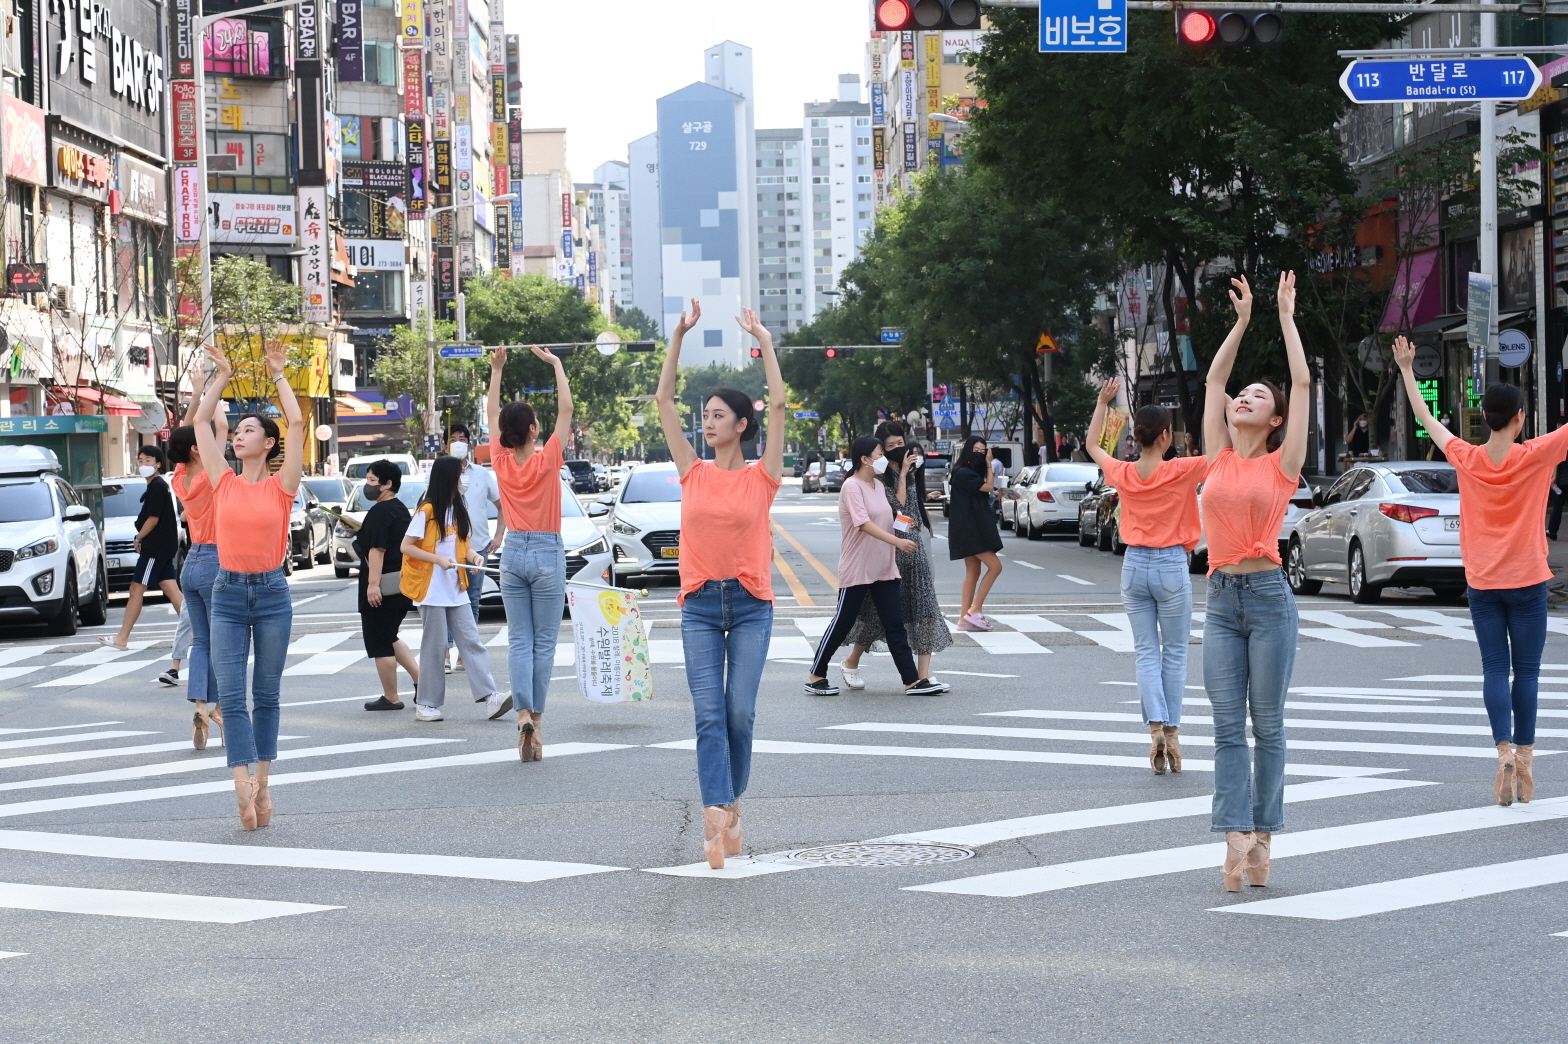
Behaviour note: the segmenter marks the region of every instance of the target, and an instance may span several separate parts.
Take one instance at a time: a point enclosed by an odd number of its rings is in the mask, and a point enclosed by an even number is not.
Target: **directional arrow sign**
[[[1499,100],[1523,100],[1538,90],[1541,80],[1540,70],[1530,60],[1520,57],[1497,58],[1433,59],[1425,58],[1394,61],[1354,61],[1342,75],[1339,83],[1347,95],[1358,103],[1400,103],[1416,101]]]
[[[482,358],[484,351],[484,346],[476,342],[446,342],[439,344],[439,354],[441,358]]]
[[[819,415],[817,411],[798,410],[793,413],[795,419],[819,419]]]

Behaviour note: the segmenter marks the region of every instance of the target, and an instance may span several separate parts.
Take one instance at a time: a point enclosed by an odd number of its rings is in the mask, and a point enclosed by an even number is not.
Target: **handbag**
[[[383,573],[380,579],[380,589],[383,596],[388,596],[400,594],[401,570],[387,573]]]

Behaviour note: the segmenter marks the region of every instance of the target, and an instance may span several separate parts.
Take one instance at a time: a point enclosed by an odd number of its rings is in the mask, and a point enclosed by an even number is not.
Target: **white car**
[[[110,591],[123,591],[129,588],[139,556],[135,549],[136,519],[140,512],[148,480],[139,476],[105,479],[103,487],[103,539],[108,586]],[[183,510],[170,489],[171,509],[182,526],[179,536],[182,553],[188,545],[188,536],[184,529]]]
[[[1013,484],[998,493],[997,508],[1003,528],[1013,528],[1020,536],[1037,540],[1052,530],[1075,531],[1078,527],[1078,504],[1086,495],[1086,484],[1094,482],[1099,470],[1095,464],[1058,462],[1023,469]]]
[[[354,486],[339,520],[332,528],[332,556],[336,576],[341,579],[349,577],[351,569],[360,566],[358,554],[354,547],[357,529],[372,505],[363,498],[363,481]],[[421,477],[404,479],[400,483],[397,499],[412,511],[426,490],[426,481]]]
[[[1304,477],[1298,478],[1298,488],[1290,500],[1278,535],[1279,549],[1282,562],[1286,561],[1290,539],[1300,519],[1315,507],[1313,491]],[[1208,553],[1206,535],[1201,535],[1198,544],[1188,555],[1189,571],[1194,574],[1207,573]],[[1202,484],[1198,489],[1201,515],[1201,501]]]
[[[1459,543],[1459,498],[1456,469],[1446,463],[1407,461],[1362,465],[1351,469],[1316,499],[1319,506],[1298,520],[1285,557],[1287,577],[1295,593],[1305,595],[1317,594],[1324,582],[1347,584],[1356,603],[1377,602],[1384,587],[1429,587],[1441,598],[1459,597],[1467,587]]]
[[[385,453],[353,456],[346,463],[344,469],[344,477],[353,480],[363,480],[368,471],[368,465],[378,460],[385,459],[396,465],[404,476],[422,476],[421,463],[413,455],[404,453]]]
[[[609,477],[611,488],[618,488],[622,483],[631,470],[630,466],[623,464],[618,465],[613,465],[608,468]]]
[[[59,475],[60,464],[53,451],[35,446],[0,446],[0,622],[43,621],[52,636],[75,635],[79,622],[89,626],[102,625],[106,619],[108,595],[102,540],[90,510],[73,487]]]
[[[674,462],[641,465],[633,469],[616,493],[599,498],[599,502],[609,506],[606,528],[614,554],[614,578],[624,584],[634,578],[670,577],[678,582],[681,520],[681,492],[680,477]]]
[[[561,498],[561,535],[566,555],[566,575],[568,580],[607,585],[613,585],[612,554],[608,541],[570,488],[570,484],[563,480]],[[500,552],[497,548],[487,558],[485,572],[485,586],[481,596],[481,606],[502,605],[500,588]],[[504,540],[504,532],[497,517],[495,504],[489,504],[490,531],[497,540]]]

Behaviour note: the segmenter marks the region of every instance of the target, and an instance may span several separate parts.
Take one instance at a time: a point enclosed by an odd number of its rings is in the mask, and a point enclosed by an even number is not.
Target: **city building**
[[[873,209],[880,210],[894,194],[910,189],[913,175],[935,163],[944,166],[962,162],[961,137],[965,121],[977,101],[971,71],[964,56],[978,47],[984,31],[873,32],[866,51],[873,147]],[[950,120],[930,120],[932,113],[940,113]]]
[[[522,174],[520,186],[513,186],[521,193],[524,272],[544,274],[561,281],[575,280],[576,243],[571,231],[575,223],[573,184],[566,160],[566,130],[562,128],[523,128],[521,132]]]
[[[658,135],[654,132],[628,144],[628,178],[627,187],[630,216],[631,253],[630,258],[631,286],[631,303],[659,325],[661,334],[668,334],[664,324],[662,256],[660,217]],[[622,264],[624,271],[627,263],[623,253]]]
[[[803,233],[812,280],[806,289],[806,314],[812,317],[831,302],[844,269],[856,256],[874,224],[873,146],[870,105],[859,100],[859,75],[840,75],[837,100],[825,103],[809,103],[805,106],[804,131],[806,152],[803,171],[810,217],[809,238]]]
[[[606,256],[599,260],[606,297],[616,310],[633,306],[633,263],[631,203],[629,189],[629,167],[626,162],[610,161],[595,169],[595,182],[602,186],[602,193],[597,206],[597,219],[603,228]]]
[[[813,292],[807,269],[803,229],[806,191],[802,187],[802,130],[793,128],[757,130],[756,134],[755,159],[757,256],[758,266],[758,315],[775,337],[796,329],[809,319],[808,302]]]

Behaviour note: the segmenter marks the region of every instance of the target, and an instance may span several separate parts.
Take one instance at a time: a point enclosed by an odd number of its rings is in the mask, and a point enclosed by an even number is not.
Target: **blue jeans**
[[[1127,546],[1121,578],[1121,593],[1133,635],[1137,678],[1144,721],[1179,727],[1185,688],[1192,615],[1192,593],[1184,546],[1160,548]]]
[[[1484,700],[1495,742],[1534,745],[1538,702],[1538,683],[1547,625],[1547,585],[1543,583],[1517,589],[1468,589],[1469,607],[1482,659]]]
[[[187,699],[191,701],[217,700],[218,688],[212,662],[211,635],[212,588],[219,567],[216,544],[192,544],[187,554],[181,576],[181,586],[184,597],[184,613],[191,629],[191,641],[186,669],[188,682]]]
[[[753,597],[736,579],[708,581],[684,599],[681,622],[685,666],[695,714],[699,782],[704,806],[732,804],[744,793],[749,779],[757,694],[771,638],[774,603]]]
[[[1209,577],[1203,647],[1205,685],[1212,707],[1215,742],[1215,774],[1211,830],[1275,832],[1283,828],[1283,796],[1286,749],[1284,704],[1294,662],[1299,626],[1296,603],[1280,568],[1241,576],[1216,571]],[[1246,735],[1249,710],[1256,750],[1249,752]]]
[[[276,759],[280,716],[280,681],[286,659],[292,620],[291,593],[281,566],[265,573],[236,573],[219,567],[216,571],[211,598],[211,636],[212,658],[224,720],[227,758],[229,767]],[[251,707],[247,708],[246,689],[247,660],[255,654],[251,674]]]
[[[565,602],[565,553],[559,533],[509,530],[501,552],[500,585],[508,623],[508,664],[514,705],[518,711],[543,712],[550,681]]]

